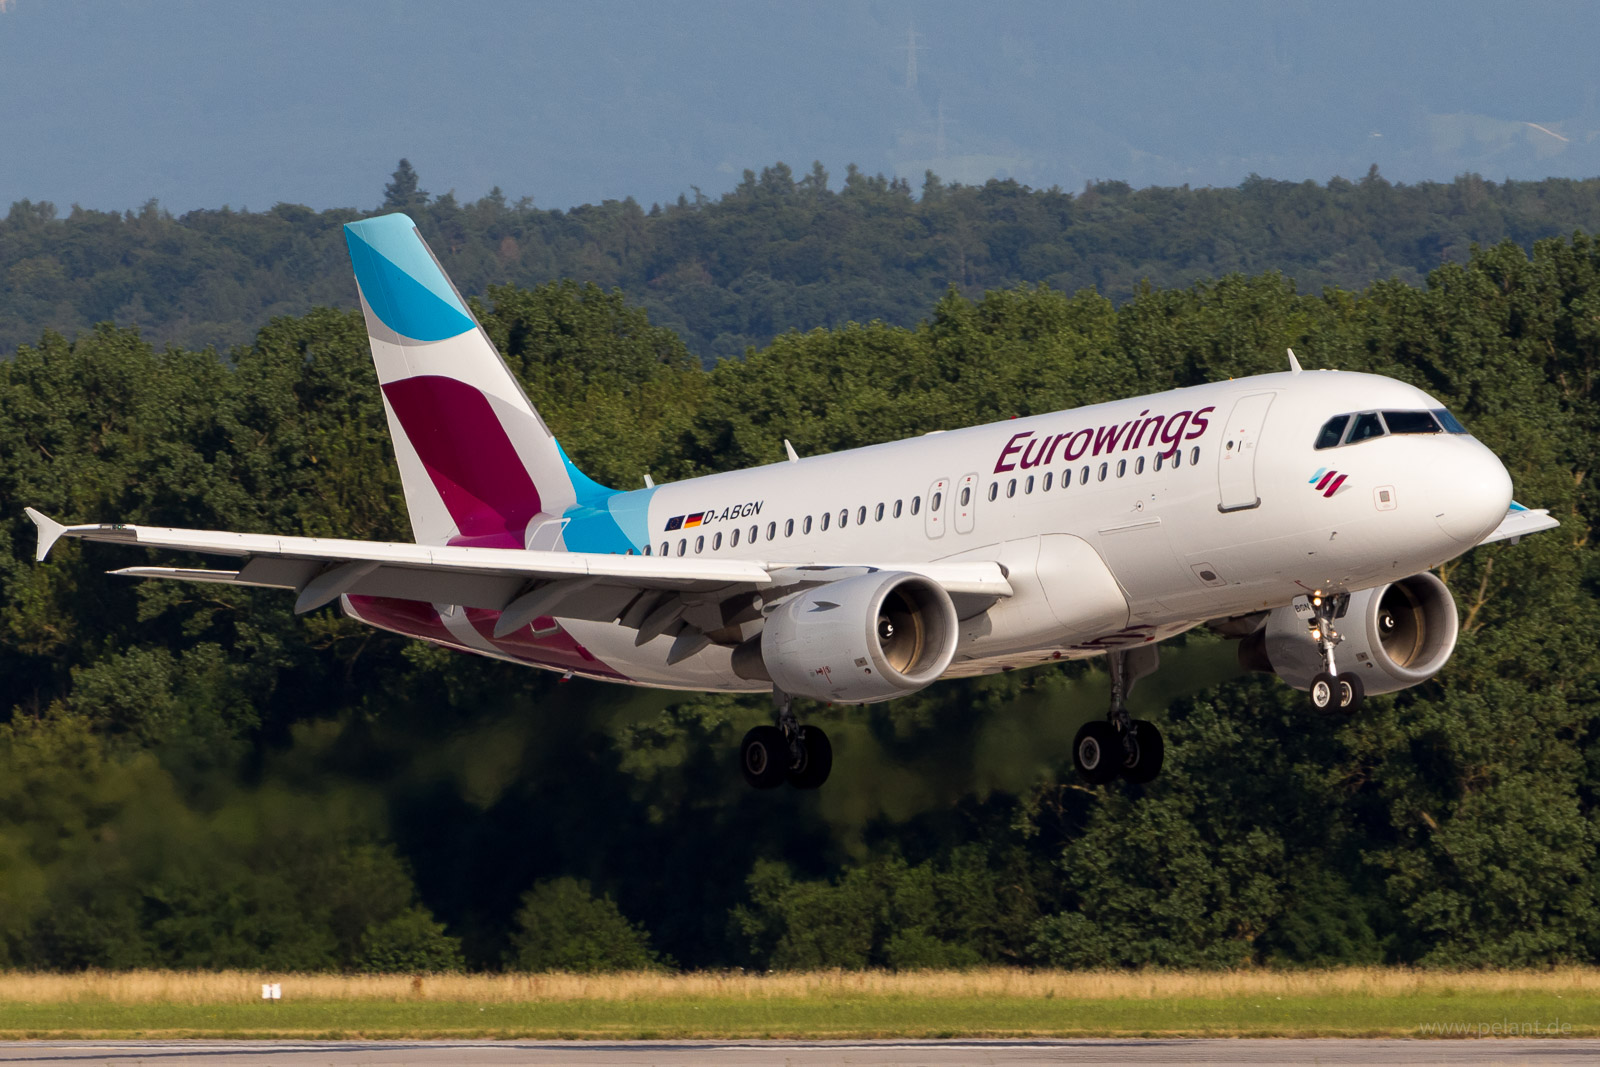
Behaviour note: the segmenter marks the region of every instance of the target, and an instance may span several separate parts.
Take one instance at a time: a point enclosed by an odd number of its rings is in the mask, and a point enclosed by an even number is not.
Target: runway
[[[587,1067],[688,1067],[692,1065],[783,1067],[810,1065],[861,1065],[865,1067],[897,1067],[901,1065],[1002,1065],[1069,1064],[1081,1067],[1141,1064],[1344,1064],[1411,1065],[1434,1064],[1531,1065],[1547,1067],[1600,1063],[1600,1040],[1543,1039],[1373,1040],[1347,1039],[1126,1039],[831,1042],[587,1042],[533,1041],[349,1042],[154,1042],[23,1041],[0,1044],[0,1063],[107,1065],[171,1064],[175,1067],[282,1064],[324,1067],[388,1067],[402,1065],[458,1065],[498,1067],[516,1064],[575,1064]]]

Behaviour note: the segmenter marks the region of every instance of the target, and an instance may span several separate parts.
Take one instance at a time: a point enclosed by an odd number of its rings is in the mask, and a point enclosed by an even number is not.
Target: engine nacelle
[[[1390,693],[1419,684],[1440,671],[1454,650],[1458,634],[1458,617],[1454,600],[1444,582],[1426,571],[1387,585],[1351,594],[1344,614],[1337,618],[1334,626],[1343,639],[1334,652],[1339,672],[1357,672],[1367,694]],[[1275,673],[1295,689],[1308,690],[1312,677],[1322,669],[1320,656],[1304,616],[1288,605],[1270,612],[1265,624],[1242,640],[1239,650],[1240,663],[1248,669]]]
[[[763,674],[787,694],[838,703],[866,703],[899,697],[929,685],[941,675],[953,658],[958,636],[957,614],[947,591],[928,578],[901,572],[875,572],[804,590],[779,605],[766,619],[761,636],[736,650],[734,668],[746,678]]]

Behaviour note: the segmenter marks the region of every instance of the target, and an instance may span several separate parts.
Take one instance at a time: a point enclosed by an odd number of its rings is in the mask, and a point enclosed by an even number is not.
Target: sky
[[[799,173],[819,159],[839,183],[847,164],[920,183],[927,169],[950,181],[980,183],[994,176],[1075,191],[1092,179],[1147,185],[1234,186],[1251,174],[1283,180],[1359,178],[1374,164],[1392,181],[1448,180],[1469,170],[1489,179],[1600,176],[1600,4],[1575,0],[1463,0],[1433,5],[1367,0],[1175,0],[958,2],[903,0],[605,0],[524,2],[387,0],[0,0],[0,206],[25,198],[102,209],[136,208],[153,198],[173,213],[225,206],[263,210],[277,203],[376,208],[399,157],[411,159],[425,189],[472,201],[494,188],[550,209],[631,196],[643,204],[732,189],[743,171],[785,161]]]

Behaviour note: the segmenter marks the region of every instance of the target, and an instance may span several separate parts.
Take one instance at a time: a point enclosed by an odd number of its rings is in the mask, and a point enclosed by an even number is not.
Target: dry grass
[[[1373,967],[1302,971],[1162,972],[1076,972],[1000,969],[906,973],[835,971],[762,975],[731,973],[573,975],[341,975],[234,972],[207,973],[154,971],[67,974],[0,973],[0,1003],[65,1003],[95,1001],[124,1004],[225,1004],[258,1001],[262,982],[281,982],[285,1001],[412,1001],[498,1003],[704,999],[944,998],[967,1001],[1005,998],[1121,1001],[1257,997],[1336,997],[1340,998],[1520,994],[1600,994],[1600,967],[1567,967],[1536,971],[1445,972]]]

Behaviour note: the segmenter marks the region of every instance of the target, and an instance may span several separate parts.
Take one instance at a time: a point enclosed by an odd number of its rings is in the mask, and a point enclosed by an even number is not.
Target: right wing
[[[346,593],[498,610],[497,637],[549,615],[606,622],[618,620],[640,631],[640,642],[665,631],[684,618],[702,617],[701,630],[729,614],[727,606],[760,593],[769,601],[802,588],[873,570],[895,570],[924,575],[943,586],[969,615],[1013,594],[1003,568],[996,562],[871,563],[826,565],[693,557],[671,557],[423,545],[176,529],[115,523],[66,526],[29,507],[25,512],[40,530],[36,559],[43,561],[60,537],[185,551],[233,558],[233,569],[133,566],[111,574],[296,590],[296,613],[326,605]]]

